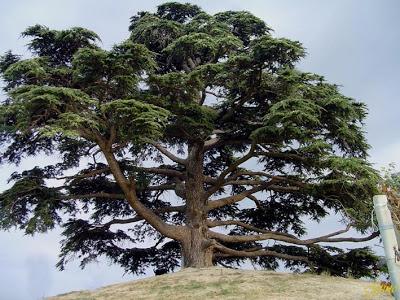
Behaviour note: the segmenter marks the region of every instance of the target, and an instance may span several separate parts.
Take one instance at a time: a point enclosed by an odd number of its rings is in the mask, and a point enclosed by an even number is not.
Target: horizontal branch
[[[252,257],[267,256],[271,256],[287,260],[291,260],[308,262],[308,258],[304,256],[297,256],[281,253],[274,251],[262,249],[258,250],[249,249],[252,251],[239,250],[235,250],[219,244],[214,248],[220,251],[222,253],[216,253],[215,255],[219,257]]]
[[[127,219],[114,219],[106,223],[99,226],[99,227],[108,228],[112,225],[117,224],[128,224],[138,222],[143,220],[143,218],[138,216],[136,217],[135,217]]]
[[[242,227],[251,231],[262,233],[266,233],[280,235],[296,239],[297,237],[291,234],[286,233],[282,232],[272,231],[258,228],[254,226],[241,221],[233,220],[207,220],[207,226],[211,228],[213,227],[234,225]]]
[[[238,194],[211,201],[208,204],[208,210],[216,209],[224,206],[236,203],[240,201],[253,194],[268,188],[271,185],[276,181],[272,180],[268,182],[265,182],[262,184],[258,186],[242,192]]]
[[[82,194],[70,195],[66,195],[59,197],[62,199],[79,199],[96,198],[100,198],[121,199],[126,199],[125,195],[121,193],[122,194],[108,193],[104,192],[101,192],[97,193]],[[175,184],[163,184],[165,185],[148,186],[141,189],[139,187],[138,190],[159,191],[171,190],[175,190]]]
[[[59,197],[62,199],[79,199],[96,198],[100,198],[119,199],[125,199],[125,195],[123,194],[116,194],[110,193],[100,192],[98,193],[81,194],[73,195],[66,195]]]
[[[217,239],[224,242],[231,243],[242,243],[260,241],[272,239],[273,240],[304,246],[323,242],[329,243],[334,242],[364,242],[372,239],[378,236],[380,232],[375,232],[370,235],[366,237],[358,238],[350,237],[334,238],[331,237],[337,235],[344,233],[348,231],[350,227],[348,226],[346,229],[337,231],[327,235],[322,236],[315,238],[303,240],[297,238],[284,236],[274,233],[265,233],[254,235],[228,235],[216,232],[209,230],[210,237]]]
[[[301,188],[296,186],[286,186],[272,185],[267,189],[270,190],[278,192],[293,193],[300,192],[301,190]]]
[[[163,154],[171,160],[177,163],[182,165],[186,165],[186,160],[178,157],[169,151],[164,147],[161,144],[149,139],[145,139],[145,141],[153,146]]]
[[[225,98],[225,96],[221,94],[218,94],[209,90],[205,90],[205,93],[208,94],[212,95],[218,98]]]
[[[106,168],[98,169],[94,170],[84,173],[75,175],[59,177],[55,177],[54,179],[59,180],[69,180],[85,178],[94,177],[94,176],[102,174],[110,170],[109,169],[108,167]]]
[[[125,219],[114,219],[100,226],[103,227],[110,227],[111,225],[118,224],[126,224],[133,223],[144,220],[141,216],[136,216],[136,217]],[[184,204],[183,206],[168,206],[160,208],[159,208],[152,210],[156,213],[163,213],[180,212],[184,212],[185,208]]]
[[[278,158],[282,159],[295,160],[301,161],[303,162],[307,160],[306,158],[296,154],[290,153],[276,152],[258,151],[255,153],[257,156],[261,156],[273,158]]]
[[[157,174],[164,175],[172,177],[176,177],[183,178],[184,174],[183,173],[176,170],[157,167],[139,167],[141,170],[147,173]],[[109,169],[108,167],[91,171],[86,173],[68,176],[58,177],[54,177],[54,179],[59,180],[69,180],[87,178],[94,177],[94,176],[102,174],[110,170]]]
[[[307,187],[309,184],[303,181],[297,180],[292,177],[287,177],[280,175],[272,175],[265,172],[260,171],[256,171],[240,170],[239,172],[235,172],[233,175],[228,178],[228,180],[233,180],[241,176],[261,177],[265,177],[270,179],[274,179],[281,182],[285,182],[289,183],[294,186],[301,187]]]
[[[150,167],[140,167],[141,170],[148,173],[164,175],[171,177],[175,177],[182,178],[184,177],[184,174],[181,172],[176,170],[164,168]]]
[[[225,181],[222,185],[221,183],[221,189],[223,186],[236,185],[247,185],[251,186],[263,184],[266,181],[258,180],[247,179],[233,180],[229,180],[231,177],[228,178],[229,181]],[[216,181],[216,179],[209,176],[205,176],[204,178],[204,182],[208,184],[214,184]]]
[[[175,190],[175,184],[164,184],[160,185],[157,185],[144,187],[143,189],[139,188],[136,189],[138,190],[145,190],[154,191],[171,190]]]
[[[217,145],[221,140],[219,137],[216,137],[212,138],[204,142],[204,147],[205,151],[206,151],[211,148]]]
[[[260,185],[264,183],[264,181],[258,180],[242,179],[244,180],[236,180],[228,181],[223,184],[223,186],[232,185],[242,185],[253,186]]]

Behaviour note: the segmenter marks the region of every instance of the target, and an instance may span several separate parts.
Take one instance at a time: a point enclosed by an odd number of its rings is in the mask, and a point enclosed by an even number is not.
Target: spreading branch
[[[111,171],[116,181],[119,185],[124,193],[126,198],[130,204],[132,208],[136,211],[138,215],[142,217],[152,226],[161,233],[166,236],[177,240],[181,240],[184,235],[184,230],[181,226],[171,225],[165,222],[155,213],[151,209],[147,208],[144,204],[140,202],[136,195],[135,186],[134,182],[129,181],[124,175],[114,155],[110,150],[106,143],[103,141],[101,136],[97,135],[97,141],[107,161]]]
[[[215,249],[221,251],[216,253],[215,252],[215,256],[220,257],[250,257],[267,256],[271,256],[287,260],[302,261],[307,262],[309,261],[307,257],[301,256],[297,256],[280,253],[275,251],[267,250],[263,249],[257,250],[249,249],[253,251],[239,250],[235,250],[227,247],[220,244],[219,244],[215,247]]]
[[[175,177],[183,179],[184,178],[184,174],[181,172],[176,170],[164,168],[150,167],[141,167],[140,169],[145,172],[148,173],[164,175],[170,177]]]
[[[209,230],[210,237],[214,238],[223,242],[230,243],[243,243],[259,241],[268,240],[274,240],[303,246],[324,242],[328,243],[347,242],[364,242],[373,239],[379,235],[379,232],[375,232],[368,236],[360,238],[351,237],[331,238],[334,236],[347,232],[351,227],[347,227],[346,229],[337,231],[326,235],[310,239],[302,240],[298,238],[290,237],[275,233],[271,232],[254,235],[228,235],[216,232]]]
[[[262,233],[278,235],[280,235],[292,238],[297,239],[297,237],[291,234],[285,233],[284,232],[272,231],[258,228],[254,226],[241,221],[235,220],[207,220],[207,225],[209,228],[221,226],[227,226],[234,225],[242,227],[251,231]]]
[[[248,190],[242,192],[238,194],[226,197],[211,201],[209,201],[208,206],[208,210],[211,210],[219,208],[228,205],[236,203],[255,193],[259,192],[266,189],[270,186],[276,181],[274,180],[270,180],[270,181],[262,183],[261,185],[255,187]]]

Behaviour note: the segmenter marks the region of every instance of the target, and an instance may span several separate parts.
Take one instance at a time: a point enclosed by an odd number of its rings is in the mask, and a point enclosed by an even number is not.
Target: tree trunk
[[[213,265],[213,260],[212,262],[213,254],[213,250],[210,244],[204,236],[200,229],[196,230],[191,230],[190,237],[182,242],[182,268],[192,267],[196,268],[209,267]]]
[[[208,229],[207,222],[207,211],[206,209],[207,199],[204,199],[203,176],[203,145],[195,144],[189,146],[188,162],[186,167],[185,190],[186,210],[185,214],[186,220],[186,225],[188,229],[188,234],[181,243],[182,253],[182,266],[184,267],[197,267],[196,268],[212,266],[213,249],[211,240],[207,236]]]

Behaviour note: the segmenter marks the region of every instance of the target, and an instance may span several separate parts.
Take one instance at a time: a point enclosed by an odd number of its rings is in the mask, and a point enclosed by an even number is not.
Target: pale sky
[[[218,1],[179,1],[195,3],[211,14],[226,10],[247,10],[266,21],[268,25],[274,29],[276,37],[285,37],[302,42],[307,50],[308,56],[300,65],[300,69],[324,75],[330,82],[341,84],[343,93],[367,104],[370,111],[365,129],[368,140],[371,146],[370,159],[378,169],[392,162],[400,164],[400,123],[398,122],[400,73],[400,19],[398,15],[400,8],[400,2],[396,0],[342,0],[328,1],[306,0],[277,0],[273,1],[259,0],[222,0]],[[42,297],[80,289],[91,289],[104,285],[132,279],[131,275],[122,276],[124,272],[118,267],[109,265],[103,261],[98,264],[92,264],[83,271],[78,268],[76,264],[70,264],[65,272],[60,272],[55,269],[59,247],[58,243],[60,239],[59,229],[47,234],[27,237],[18,231],[0,232],[0,298],[10,300],[42,299]],[[62,29],[74,26],[86,27],[98,33],[103,41],[103,47],[107,48],[128,37],[129,18],[140,10],[152,10],[164,1],[88,0],[0,0],[0,54],[10,49],[17,53],[25,54],[24,46],[27,42],[18,36],[29,25],[40,24],[56,29]],[[6,180],[11,172],[17,169],[13,166],[0,166],[0,190],[6,189]],[[337,226],[334,218],[329,218],[322,227],[313,226],[314,235],[318,234],[317,229],[322,228],[328,230]],[[27,161],[26,166],[42,163],[43,158]]]

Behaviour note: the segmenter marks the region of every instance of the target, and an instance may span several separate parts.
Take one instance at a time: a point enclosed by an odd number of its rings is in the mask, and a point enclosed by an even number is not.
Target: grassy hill
[[[364,299],[392,299],[389,293],[381,290],[379,283],[349,279],[303,274],[292,274],[262,271],[238,270],[219,268],[209,268],[205,269],[186,269],[175,273],[108,286],[92,291],[79,291],[48,298],[48,300],[133,300],[158,299],[162,300],[197,299],[244,299],[248,300],[255,299],[333,299],[348,300]]]

